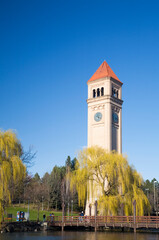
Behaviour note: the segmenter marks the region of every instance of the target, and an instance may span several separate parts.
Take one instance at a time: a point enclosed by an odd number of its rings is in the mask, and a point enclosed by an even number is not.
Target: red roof
[[[94,74],[88,81],[88,82],[96,80],[102,78],[107,77],[111,77],[115,79],[121,83],[122,83],[118,78],[113,71],[109,66],[106,61],[104,61],[97,70]]]

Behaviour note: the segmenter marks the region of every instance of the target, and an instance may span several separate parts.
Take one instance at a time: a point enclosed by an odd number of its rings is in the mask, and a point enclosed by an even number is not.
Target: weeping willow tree
[[[25,177],[26,172],[26,168],[22,162],[20,157],[22,154],[22,147],[20,141],[17,139],[16,134],[11,131],[0,131],[0,220],[1,220],[4,213],[4,209],[6,205],[7,204],[11,202],[11,189],[13,193],[13,189],[14,185],[20,183],[18,182],[22,182]]]
[[[72,172],[71,177],[71,189],[76,187],[78,194],[79,205],[84,205],[88,196],[94,200],[96,196],[98,200],[98,209],[100,214],[107,215],[115,215],[119,214],[119,210],[122,204],[124,207],[124,211],[125,215],[132,215],[133,211],[133,200],[136,200],[137,204],[137,215],[143,215],[150,212],[150,205],[148,200],[141,188],[142,178],[138,172],[132,167],[128,163],[127,159],[121,155],[114,152],[109,153],[105,150],[101,148],[96,146],[96,147],[87,148],[82,151],[80,151],[75,171]]]

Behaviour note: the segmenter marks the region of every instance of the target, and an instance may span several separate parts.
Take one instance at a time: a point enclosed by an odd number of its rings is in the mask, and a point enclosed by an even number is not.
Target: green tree
[[[71,158],[72,157],[68,156],[65,163],[66,169],[69,169],[67,168],[71,169]]]
[[[35,173],[34,178],[33,176],[33,181],[40,183],[41,181],[41,179],[38,173]]]
[[[72,157],[68,156],[65,163],[66,169],[66,171],[70,170],[71,171],[75,170],[75,166],[76,166],[77,159],[75,158],[71,160],[71,158]]]
[[[20,157],[21,157],[22,153],[22,147],[20,142],[17,138],[16,134],[11,131],[0,131],[0,219],[3,215],[3,214],[6,204],[10,203],[11,201],[12,196],[10,195],[14,194],[14,186],[21,182],[25,179],[26,172],[26,168],[23,163]]]
[[[101,193],[98,199],[98,209],[101,214],[110,214],[114,215],[118,214],[122,203],[124,205],[124,209],[125,215],[129,215],[133,213],[132,201],[136,199],[137,205],[137,215],[142,215],[150,210],[150,205],[148,200],[141,188],[141,185],[143,181],[141,176],[137,172],[136,170],[129,165],[127,159],[121,155],[120,155],[115,152],[109,153],[105,150],[101,148],[96,146],[96,147],[87,148],[79,153],[78,161],[76,164],[76,170],[72,172],[71,177],[71,188],[76,187],[78,194],[79,204],[85,204],[86,199],[87,195],[97,196],[97,191]]]
[[[50,174],[47,172],[46,172],[43,177],[42,179],[42,183],[44,190],[44,200],[47,204],[47,208],[49,211],[50,205]]]
[[[71,170],[74,171],[75,170],[76,162],[77,164],[77,159],[75,157],[71,162]]]
[[[159,184],[157,180],[155,179],[157,178],[153,178],[150,182],[147,178],[146,182],[145,180],[142,186],[142,188],[150,203],[151,207],[151,214],[156,214],[156,210],[158,212],[159,207],[158,204],[159,190],[158,188]],[[154,204],[154,187],[155,189],[155,207]]]
[[[55,166],[52,171],[50,175],[50,201],[51,207],[56,208],[61,209],[62,202],[61,191],[62,182],[64,178],[66,173],[66,169],[65,167],[61,167]]]

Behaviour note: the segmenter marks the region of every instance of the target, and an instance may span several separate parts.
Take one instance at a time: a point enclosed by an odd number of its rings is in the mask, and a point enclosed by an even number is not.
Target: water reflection
[[[64,231],[63,234],[60,230],[59,232],[49,232],[29,233],[13,233],[9,234],[9,233],[4,234],[0,234],[0,240],[159,240],[159,234],[157,233],[139,233],[133,234],[135,233],[129,233],[105,232],[96,232],[98,233],[92,232],[79,232],[73,231],[75,232]]]

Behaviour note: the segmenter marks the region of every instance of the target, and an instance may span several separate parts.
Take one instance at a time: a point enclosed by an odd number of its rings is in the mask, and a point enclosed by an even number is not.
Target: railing
[[[114,226],[118,227],[118,226],[134,227],[135,224],[137,228],[142,227],[150,228],[151,227],[159,228],[159,216],[136,216],[136,220],[134,223],[134,217],[132,216],[97,216],[95,221],[95,217],[93,216],[63,216],[65,217],[59,216],[50,216],[48,217],[47,218],[47,222],[51,225],[55,225],[55,226],[59,225],[60,227],[63,223],[66,226],[73,226],[75,225],[80,226],[94,226],[95,223],[99,226]]]

